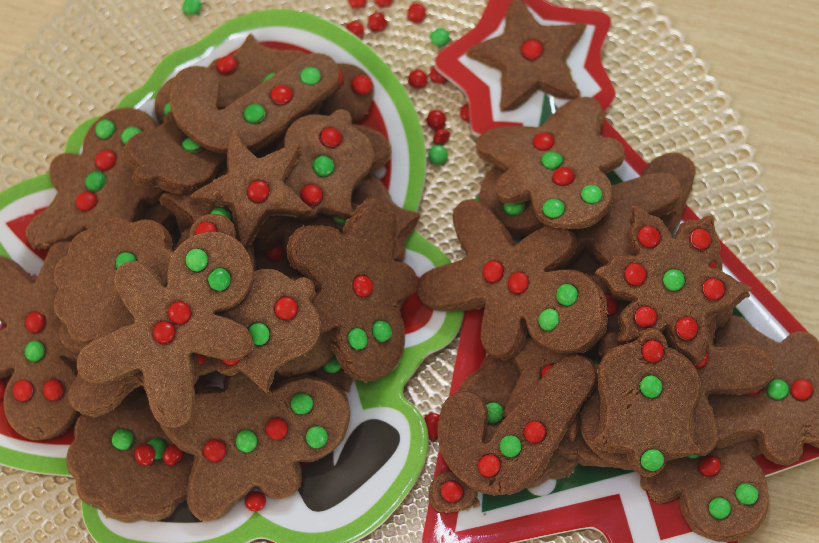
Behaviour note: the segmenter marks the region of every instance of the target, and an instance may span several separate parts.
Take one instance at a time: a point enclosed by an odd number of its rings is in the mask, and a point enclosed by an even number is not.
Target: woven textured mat
[[[254,10],[296,6],[342,25],[355,17],[365,23],[374,6],[352,11],[345,0],[253,1],[206,0],[201,15],[187,19],[180,10],[181,0],[91,0],[87,2],[69,1],[64,13],[56,15],[3,78],[0,94],[0,189],[47,171],[50,160],[60,153],[71,131],[82,121],[113,108],[126,93],[142,85],[160,60],[173,51],[197,41],[226,20]],[[715,214],[720,237],[771,291],[777,292],[775,252],[769,205],[758,179],[760,172],[735,113],[703,63],[651,3],[634,0],[552,0],[558,4],[604,10],[613,20],[602,60],[618,94],[607,114],[612,124],[646,160],[673,150],[693,158],[699,173],[688,204],[700,215]],[[408,89],[422,123],[431,108],[445,111],[452,136],[447,146],[450,161],[443,167],[429,165],[418,231],[455,260],[464,256],[451,223],[451,211],[459,201],[476,196],[486,165],[478,157],[467,125],[457,115],[465,96],[451,84],[429,84],[423,89]],[[0,472],[0,543],[93,541],[85,530],[72,478],[44,476],[3,468]],[[383,11],[390,23],[382,33],[367,32],[364,39],[404,82],[412,68],[430,69],[437,51],[427,38],[432,28],[445,27],[455,40],[476,24],[484,3],[465,0],[424,0],[428,16],[420,26],[407,21],[406,10],[412,0],[397,0]],[[420,541],[427,508],[427,492],[437,456],[437,443],[431,443],[427,464],[419,480],[397,511],[366,540],[394,543]],[[406,395],[422,412],[439,411],[447,394],[455,356],[455,343],[427,359],[407,386]],[[600,533],[589,530],[540,539],[560,543],[581,543],[604,540]],[[433,131],[425,129],[428,147]]]

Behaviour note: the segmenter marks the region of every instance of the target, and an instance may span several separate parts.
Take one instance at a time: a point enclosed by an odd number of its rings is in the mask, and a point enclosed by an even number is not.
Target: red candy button
[[[792,383],[790,390],[791,395],[796,399],[802,401],[808,400],[812,395],[813,391],[813,387],[809,380],[803,379],[797,379]]]
[[[195,354],[196,359],[198,364],[202,364],[206,361],[207,357],[205,355],[199,354]]]
[[[435,83],[442,84],[447,82],[446,78],[437,71],[437,70],[434,66],[430,68],[429,79]]]
[[[444,483],[441,488],[441,495],[444,500],[450,503],[454,503],[460,500],[463,496],[463,487],[458,482],[450,480]]]
[[[411,87],[416,88],[423,88],[427,83],[427,76],[420,68],[415,70],[411,71],[408,77],[408,82]]]
[[[274,308],[274,311],[277,317],[283,320],[290,320],[296,316],[298,311],[298,306],[295,300],[292,298],[285,296],[276,301]]]
[[[364,275],[360,275],[354,278],[353,285],[353,289],[356,295],[360,297],[366,297],[370,295],[373,290],[373,284],[370,278]]]
[[[478,469],[482,476],[487,477],[492,477],[496,475],[499,471],[500,467],[500,460],[494,455],[489,454],[482,457],[478,465]]]
[[[340,87],[342,86],[344,81],[344,76],[340,69],[339,71],[338,76],[338,87]]]
[[[708,265],[712,268],[716,268],[716,263],[717,262],[713,261]]]
[[[309,184],[304,186],[301,190],[300,195],[302,200],[310,206],[314,206],[318,204],[322,201],[323,197],[323,192],[321,188],[314,184]]]
[[[470,111],[469,104],[465,104],[459,109],[459,114],[462,120],[466,122],[470,122]]]
[[[656,247],[661,242],[661,235],[657,228],[650,226],[643,226],[638,233],[638,240],[643,247],[650,248]]]
[[[703,294],[709,299],[715,301],[721,299],[725,292],[725,287],[723,282],[716,278],[708,278],[703,284]]]
[[[223,75],[230,75],[237,69],[238,65],[238,61],[231,55],[227,55],[217,60],[216,64],[216,68],[219,73]]]
[[[354,92],[359,95],[366,95],[370,93],[373,89],[373,83],[370,77],[363,74],[361,74],[354,77],[351,83],[351,86]]]
[[[86,191],[81,193],[76,197],[75,201],[75,205],[79,210],[84,211],[89,211],[95,207],[97,203],[97,197],[94,193],[89,191]]]
[[[544,132],[542,133],[538,133],[533,139],[533,146],[537,149],[543,151],[549,150],[554,144],[554,137],[548,133]]]
[[[266,251],[265,256],[270,262],[277,262],[281,261],[284,257],[284,249],[283,245],[278,245]]]
[[[375,12],[368,17],[368,25],[370,29],[374,32],[378,32],[382,31],[386,28],[388,24],[386,19],[384,15],[379,12]]]
[[[429,127],[435,130],[440,129],[444,127],[446,122],[446,115],[440,110],[431,110],[428,114],[427,119],[427,123]]]
[[[64,391],[64,387],[61,382],[55,379],[50,379],[43,384],[43,389],[42,389],[44,397],[50,401],[56,401],[62,398]]]
[[[612,296],[608,294],[605,295],[607,307],[607,316],[614,316],[619,309],[619,302]]]
[[[14,397],[17,401],[23,402],[28,401],[32,397],[33,393],[33,386],[29,381],[23,380],[15,382],[12,388],[12,393]]]
[[[414,23],[419,23],[424,20],[426,15],[426,11],[424,5],[418,3],[414,3],[409,6],[407,12],[407,16],[410,21]]]
[[[636,310],[635,315],[635,323],[639,326],[643,328],[652,327],[655,323],[656,325],[657,317],[656,311],[653,308],[646,306],[642,306]]]
[[[270,95],[273,102],[278,105],[284,105],[290,102],[293,96],[293,92],[291,88],[285,85],[276,85],[271,91]]]
[[[187,303],[179,301],[172,304],[171,305],[168,310],[168,316],[170,321],[175,324],[185,324],[191,317],[191,310]]]
[[[554,364],[548,364],[541,369],[541,377],[544,377],[547,372],[552,368]]]
[[[698,363],[695,366],[696,369],[701,369],[707,365],[708,361],[708,353],[706,352],[703,359]]]
[[[215,224],[207,221],[204,221],[197,226],[195,230],[195,235],[206,233],[217,232],[218,230]]]
[[[351,8],[356,9],[364,7],[366,4],[366,0],[348,0],[348,2]]]
[[[433,137],[433,141],[435,144],[442,145],[448,142],[450,138],[450,132],[446,129],[442,128],[436,130]]]
[[[503,275],[504,271],[503,265],[499,262],[494,260],[486,263],[482,269],[482,273],[485,280],[491,283],[495,283],[501,279]]]
[[[636,263],[632,263],[625,268],[624,277],[628,284],[634,286],[640,286],[645,282],[647,275],[645,268],[641,265]]]
[[[440,415],[436,413],[428,413],[424,418],[428,431],[429,439],[435,441],[438,437],[438,426]]]
[[[521,53],[526,59],[531,61],[536,59],[540,57],[543,51],[543,46],[539,41],[535,40],[527,40],[521,47]]]
[[[222,441],[216,440],[210,440],[204,445],[203,452],[205,458],[212,462],[217,462],[223,459],[226,453],[226,446]]]
[[[169,466],[173,466],[177,464],[182,459],[183,455],[182,451],[179,448],[172,444],[168,445],[163,453],[162,458],[164,463]]]
[[[152,334],[154,340],[161,344],[168,344],[175,338],[175,330],[172,323],[165,321],[160,321],[153,327]]]
[[[268,198],[270,191],[268,184],[262,180],[256,180],[248,185],[247,192],[248,198],[255,203],[262,203]]]
[[[150,466],[153,462],[155,458],[155,450],[151,445],[146,443],[138,446],[135,450],[134,455],[135,459],[137,463],[143,466]]]
[[[233,366],[237,364],[240,360],[241,359],[238,359],[234,360],[222,360],[223,363],[229,366]]]
[[[248,493],[244,501],[246,508],[251,511],[254,512],[260,511],[266,504],[266,496],[262,493],[258,491],[252,491]]]
[[[113,151],[109,150],[102,150],[96,155],[95,160],[95,164],[97,168],[103,171],[109,170],[115,166],[117,159],[116,155]]]
[[[649,340],[643,344],[641,351],[644,360],[651,363],[657,363],[664,357],[664,349],[661,343],[655,340]]]
[[[691,232],[690,237],[690,242],[696,249],[703,250],[707,249],[711,243],[711,237],[708,231],[704,229],[700,228],[696,228]]]
[[[524,438],[531,443],[539,443],[546,437],[546,429],[544,425],[537,421],[531,421],[524,427]]]
[[[38,333],[42,331],[45,325],[46,320],[44,315],[42,313],[34,311],[29,313],[25,318],[25,327],[29,332],[34,333]]]
[[[571,184],[575,179],[575,174],[570,168],[566,167],[560,167],[552,173],[553,182],[557,185],[560,186],[566,186]]]
[[[684,340],[690,340],[697,336],[698,328],[698,324],[692,317],[683,317],[676,322],[676,332],[679,337]]]
[[[526,291],[528,287],[529,281],[527,276],[522,272],[514,272],[509,278],[508,283],[508,287],[511,292],[515,294],[520,294]]]
[[[364,27],[362,23],[358,20],[354,20],[346,24],[346,29],[352,33],[360,39],[363,38],[364,32]]]
[[[265,425],[265,431],[268,437],[274,440],[281,440],[288,434],[288,425],[282,418],[273,418]]]
[[[721,464],[718,458],[711,456],[707,456],[700,459],[698,463],[698,469],[703,476],[710,477],[714,476],[718,474],[721,468]]]
[[[343,140],[343,136],[339,130],[333,127],[326,127],[321,131],[320,136],[320,140],[325,147],[334,148],[341,144]]]

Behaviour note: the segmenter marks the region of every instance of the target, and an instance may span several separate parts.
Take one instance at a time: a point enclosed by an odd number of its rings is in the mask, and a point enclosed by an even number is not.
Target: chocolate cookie
[[[353,122],[358,122],[368,115],[373,100],[374,88],[372,80],[361,68],[348,64],[339,64],[340,83],[337,89],[321,106],[320,113],[328,116],[339,110],[345,110],[350,114]]]

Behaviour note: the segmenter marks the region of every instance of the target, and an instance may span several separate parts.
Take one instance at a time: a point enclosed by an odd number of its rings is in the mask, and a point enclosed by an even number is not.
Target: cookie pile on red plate
[[[113,109],[90,126],[80,154],[62,154],[53,160],[49,173],[57,194],[52,204],[32,221],[26,232],[32,247],[51,250],[36,281],[10,259],[0,261],[5,286],[0,302],[5,375],[10,375],[4,398],[5,413],[12,427],[25,438],[43,440],[65,433],[80,413],[67,460],[82,500],[123,521],[165,519],[184,499],[199,520],[216,519],[257,487],[251,507],[266,496],[283,499],[301,486],[301,464],[328,455],[344,439],[350,415],[346,395],[353,378],[368,382],[385,376],[397,366],[405,343],[400,304],[416,290],[416,275],[403,261],[404,246],[420,216],[396,206],[376,173],[390,160],[391,148],[384,134],[356,123],[368,114],[373,100],[373,80],[356,66],[338,65],[326,55],[268,49],[249,36],[240,49],[206,67],[186,67],[166,83],[156,95],[156,118],[136,109]]]
[[[812,390],[819,377],[819,342],[807,333],[794,333],[780,344],[764,336],[732,311],[750,289],[723,271],[713,217],[679,223],[694,177],[693,163],[682,155],[667,154],[650,163],[640,178],[613,185],[607,175],[624,161],[622,145],[599,135],[604,113],[594,99],[578,98],[561,107],[540,127],[501,127],[484,132],[477,140],[478,153],[494,167],[484,178],[479,198],[459,203],[452,218],[466,255],[463,260],[426,272],[419,281],[418,294],[423,304],[436,309],[483,310],[481,340],[488,356],[480,366],[442,406],[437,435],[447,470],[435,477],[430,489],[430,504],[440,512],[462,511],[477,505],[477,492],[494,495],[511,494],[572,473],[576,465],[611,467],[637,471],[651,498],[661,503],[679,498],[682,514],[696,533],[725,542],[745,537],[760,526],[768,510],[768,495],[764,474],[753,458],[761,453],[777,464],[795,463],[805,443],[819,444],[819,399]]]

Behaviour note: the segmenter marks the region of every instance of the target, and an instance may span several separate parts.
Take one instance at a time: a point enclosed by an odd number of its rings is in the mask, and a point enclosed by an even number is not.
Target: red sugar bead
[[[501,279],[503,275],[504,271],[503,265],[499,262],[494,260],[486,263],[483,268],[482,273],[485,280],[491,283],[495,283]]]
[[[708,361],[708,353],[706,352],[702,360],[698,363],[695,366],[696,369],[701,369],[707,365]]]
[[[223,363],[229,366],[233,366],[237,364],[240,360],[241,359],[237,359],[233,360],[222,360]]]
[[[109,150],[102,150],[96,155],[95,160],[95,164],[98,169],[105,171],[109,170],[114,167],[117,161],[116,155],[113,151]]]
[[[226,445],[221,441],[213,439],[207,442],[203,449],[203,453],[206,459],[212,462],[218,462],[223,459],[226,453]]]
[[[392,4],[393,0],[374,0],[375,2],[378,6],[383,8],[388,7]]]
[[[463,496],[463,487],[458,482],[450,480],[444,483],[441,488],[441,495],[444,500],[450,503],[454,503],[460,500]]]
[[[640,286],[645,282],[647,275],[645,268],[641,265],[637,263],[632,263],[625,268],[624,277],[628,284],[634,286]]]
[[[216,68],[219,73],[223,75],[228,75],[233,73],[237,69],[238,65],[238,61],[231,55],[227,55],[217,60],[216,64]]]
[[[370,29],[374,32],[379,32],[384,30],[388,26],[388,22],[383,14],[379,12],[373,12],[368,18],[368,25]]]
[[[292,298],[286,296],[277,300],[274,306],[274,311],[277,317],[283,320],[291,320],[297,315],[298,309],[297,302]]]
[[[163,462],[169,466],[173,466],[180,462],[183,456],[182,452],[176,445],[171,444],[167,446],[162,455]]]
[[[691,245],[697,249],[701,250],[705,250],[710,246],[711,242],[711,238],[710,234],[707,230],[700,228],[696,228],[691,232],[690,237],[690,241]]]
[[[638,233],[638,240],[643,247],[650,248],[656,247],[661,242],[661,236],[659,230],[652,226],[647,225],[641,228]]]
[[[529,280],[527,276],[522,272],[514,272],[509,278],[508,283],[508,287],[511,292],[515,294],[520,294],[526,291],[529,284]]]
[[[440,110],[431,110],[427,116],[427,123],[429,127],[436,130],[444,127],[446,122],[446,115]]]
[[[164,321],[160,321],[153,326],[152,335],[154,340],[161,344],[166,344],[171,342],[175,336],[175,331],[174,327],[170,322]]]
[[[347,23],[346,27],[348,31],[349,31],[360,39],[363,38],[364,32],[364,27],[362,23],[358,20],[354,20]]]
[[[657,321],[657,316],[656,312],[653,308],[646,306],[642,306],[636,310],[635,315],[635,323],[639,326],[643,328],[647,328],[653,326]]]
[[[449,130],[442,128],[436,130],[433,137],[433,141],[435,144],[442,145],[448,142],[450,138],[450,134]]]
[[[258,491],[250,491],[245,498],[244,502],[247,509],[253,512],[260,511],[266,504],[266,496],[262,493]]]
[[[86,191],[81,193],[76,197],[75,201],[75,205],[79,210],[84,211],[89,211],[95,207],[98,201],[97,197],[95,193],[90,191]]]
[[[206,221],[201,223],[196,227],[195,231],[195,235],[198,235],[204,233],[217,232],[218,230],[215,224],[210,222]]]
[[[553,182],[557,185],[560,186],[566,186],[571,184],[575,179],[575,174],[570,168],[566,167],[560,167],[552,173]]]
[[[427,83],[427,76],[421,69],[417,69],[410,72],[408,79],[409,85],[414,88],[423,88]]]
[[[275,104],[280,105],[284,105],[290,102],[293,96],[293,92],[291,88],[285,85],[276,85],[270,92],[271,99]]]
[[[442,84],[447,82],[446,78],[445,78],[434,66],[430,68],[429,79],[435,83]]]
[[[527,40],[521,47],[521,53],[526,59],[531,61],[536,59],[540,57],[543,51],[543,45],[539,41],[535,40]]]
[[[546,437],[546,429],[544,425],[537,421],[531,421],[524,427],[524,438],[531,443],[539,443]]]
[[[644,360],[650,363],[657,363],[664,357],[664,349],[662,344],[656,340],[649,340],[644,343],[641,350],[642,356]]]
[[[805,379],[797,379],[792,383],[790,390],[791,395],[797,400],[804,401],[811,397],[813,392],[813,387],[811,382]]]
[[[478,464],[478,469],[482,476],[487,477],[493,477],[500,471],[500,460],[494,455],[489,454],[482,457]]]
[[[466,122],[470,122],[470,111],[469,104],[465,104],[459,109],[459,114],[462,120]]]
[[[191,310],[187,303],[179,301],[172,303],[168,310],[168,315],[169,319],[172,323],[181,325],[186,323],[190,320],[191,314]]]
[[[32,333],[38,333],[42,331],[45,325],[46,321],[45,316],[39,312],[35,311],[29,313],[25,318],[24,324],[27,330]]]
[[[438,436],[438,426],[440,415],[436,413],[428,413],[424,418],[428,430],[429,440],[437,440]]]
[[[284,257],[284,249],[283,245],[278,245],[265,252],[265,257],[271,262],[275,263],[281,261]]]
[[[418,3],[414,3],[409,6],[407,12],[407,16],[410,21],[414,23],[418,23],[422,22],[425,18],[426,14],[426,10],[423,4]]]
[[[42,389],[44,397],[50,401],[56,401],[62,398],[64,392],[64,388],[63,384],[59,381],[55,379],[50,379],[44,383]]]
[[[605,297],[607,306],[607,316],[614,316],[619,309],[619,302],[612,296],[606,293]]]
[[[725,286],[723,282],[716,278],[708,278],[703,284],[702,290],[706,298],[716,301],[722,298],[725,292]]]
[[[134,455],[135,459],[137,463],[143,466],[150,466],[153,462],[155,458],[155,450],[151,445],[146,443],[138,446],[135,450]]]
[[[554,144],[554,138],[551,134],[544,132],[536,134],[533,139],[533,146],[537,149],[543,151],[549,150]]]
[[[713,456],[707,456],[700,459],[698,463],[698,469],[701,474],[707,477],[711,477],[717,475],[721,468],[721,463],[719,459]]]
[[[554,364],[548,364],[541,369],[541,378],[544,377],[547,372],[552,368]]]
[[[310,206],[314,206],[318,204],[322,201],[323,197],[323,192],[321,188],[314,184],[308,184],[303,187],[300,192],[301,199]]]
[[[247,192],[248,198],[255,203],[262,203],[268,198],[270,191],[268,184],[262,180],[255,180],[248,185]]]
[[[341,144],[343,140],[343,136],[339,130],[333,127],[325,127],[321,132],[319,138],[323,145],[330,148],[334,148]]]
[[[27,401],[32,397],[33,393],[33,388],[32,384],[28,381],[24,380],[19,381],[15,382],[12,388],[12,393],[14,397],[17,401],[23,402]]]
[[[373,90],[373,83],[370,77],[363,74],[361,74],[354,77],[351,83],[351,86],[354,92],[359,95],[366,95]]]
[[[360,275],[354,278],[353,285],[353,289],[356,295],[363,298],[368,296],[372,293],[373,289],[373,285],[372,280],[368,277],[364,275]]]
[[[348,2],[351,8],[356,9],[364,7],[366,4],[366,0],[348,0]]]
[[[697,336],[698,328],[698,323],[691,317],[683,317],[676,322],[676,332],[679,337],[684,340],[690,340]]]
[[[282,418],[271,418],[265,426],[265,432],[270,439],[277,440],[283,439],[288,434],[288,425]]]

